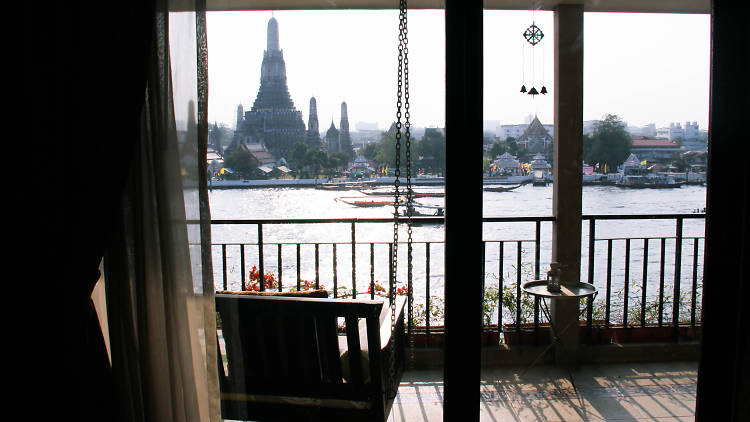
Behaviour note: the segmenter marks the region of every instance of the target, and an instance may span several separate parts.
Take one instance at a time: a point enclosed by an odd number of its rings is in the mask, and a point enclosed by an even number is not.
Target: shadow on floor
[[[697,379],[697,362],[668,362],[631,364],[587,365],[569,369],[552,366],[537,366],[523,373],[525,368],[494,368],[483,370],[480,394],[481,420],[492,421],[643,421],[649,420],[670,421],[693,420]],[[442,421],[442,370],[424,370],[407,372],[404,377],[389,420],[400,421]]]

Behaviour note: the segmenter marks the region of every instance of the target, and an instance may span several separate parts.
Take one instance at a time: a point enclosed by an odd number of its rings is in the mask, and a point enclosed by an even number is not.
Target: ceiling
[[[595,12],[671,13],[710,13],[711,0],[484,0],[485,8],[490,9],[525,10],[531,9],[533,5],[536,10],[553,10],[558,4],[584,4],[584,11]],[[396,0],[223,0],[206,0],[208,11],[255,10],[314,10],[337,9],[397,9],[400,3]],[[446,0],[409,0],[409,9],[443,9]]]

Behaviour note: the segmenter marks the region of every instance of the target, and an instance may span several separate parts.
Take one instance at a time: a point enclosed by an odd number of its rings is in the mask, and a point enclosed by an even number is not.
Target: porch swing
[[[216,309],[220,318],[224,347],[219,343],[217,358],[220,388],[222,419],[269,421],[303,420],[308,421],[386,421],[390,412],[406,364],[404,313],[407,298],[396,296],[397,284],[398,245],[400,181],[401,128],[404,128],[406,154],[406,202],[404,214],[407,218],[408,238],[408,299],[410,359],[413,363],[412,294],[412,241],[411,218],[413,207],[411,176],[407,28],[407,0],[401,0],[399,18],[397,126],[393,250],[390,272],[388,301],[353,299],[329,299],[324,291],[322,297],[301,296],[301,292],[261,295],[216,293]],[[346,336],[340,336],[338,322],[342,318]],[[405,122],[402,127],[402,105],[405,109]]]

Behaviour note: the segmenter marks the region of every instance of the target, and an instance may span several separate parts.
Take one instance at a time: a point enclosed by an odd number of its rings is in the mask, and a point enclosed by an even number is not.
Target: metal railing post
[[[282,250],[282,246],[280,242],[277,246],[277,252],[278,274],[278,292],[282,292],[283,288],[282,273],[283,273]]]
[[[594,285],[595,247],[595,223],[596,219],[592,217],[589,220],[589,230],[588,265],[588,283]],[[587,314],[586,318],[587,322],[587,342],[590,344],[592,340],[593,332],[593,297],[587,297]]]
[[[259,250],[258,254],[258,258],[259,266],[258,264],[259,277],[259,281],[260,291],[265,291],[265,281],[264,262],[263,239],[263,235],[262,224],[259,223],[257,228],[258,232],[258,246]]]
[[[338,298],[338,291],[337,268],[337,244],[333,242],[332,247],[332,255],[333,277],[333,287],[334,293],[333,291],[334,298]]]
[[[641,306],[641,326],[644,327],[646,326],[646,313],[647,291],[647,281],[648,259],[649,238],[644,238],[643,255],[642,287]]]
[[[676,221],[676,231],[675,254],[675,268],[673,292],[673,313],[672,317],[673,329],[673,339],[676,343],[679,338],[679,319],[680,297],[681,272],[682,258],[682,246],[683,224],[683,219],[679,216]]]
[[[244,244],[241,244],[240,247],[241,279],[241,289],[242,291],[246,290],[245,266],[245,251]]]
[[[356,237],[355,224],[353,221],[351,224],[351,245],[352,251],[351,255],[352,265],[352,290],[353,298],[357,298],[356,273]]]

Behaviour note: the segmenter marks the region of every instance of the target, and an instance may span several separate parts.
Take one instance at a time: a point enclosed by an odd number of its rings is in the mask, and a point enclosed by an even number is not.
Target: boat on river
[[[415,202],[413,207],[411,209],[411,216],[414,217],[411,222],[413,226],[431,226],[444,224],[444,219],[436,220],[433,219],[427,220],[420,219],[419,217],[444,217],[445,214],[444,209],[446,207],[439,205],[429,205],[417,203]],[[417,208],[435,210],[430,213],[418,210]],[[405,208],[403,212],[403,217],[408,216],[408,212]]]
[[[420,198],[433,197],[440,198],[445,196],[445,192],[436,190],[432,192],[428,191],[412,191],[412,198]],[[388,196],[393,197],[396,191],[390,190],[364,190],[360,189],[360,192],[365,195],[372,196]],[[400,190],[398,194],[404,195],[406,194],[406,190]]]
[[[678,188],[685,184],[685,181],[675,181],[674,178],[652,177],[630,175],[628,176],[624,176],[614,184],[618,187],[640,189],[650,188],[651,189],[667,189]]]
[[[511,191],[523,185],[523,183],[512,186],[497,186],[483,187],[484,191],[493,192],[504,192]]]
[[[373,207],[394,206],[394,201],[391,199],[386,200],[382,199],[367,197],[340,197],[334,199],[335,201],[358,207]],[[401,198],[399,201],[399,205],[403,204],[404,201]]]
[[[314,185],[316,189],[336,191],[354,190],[365,189],[371,187],[373,181],[344,181],[342,182],[326,182]]]

